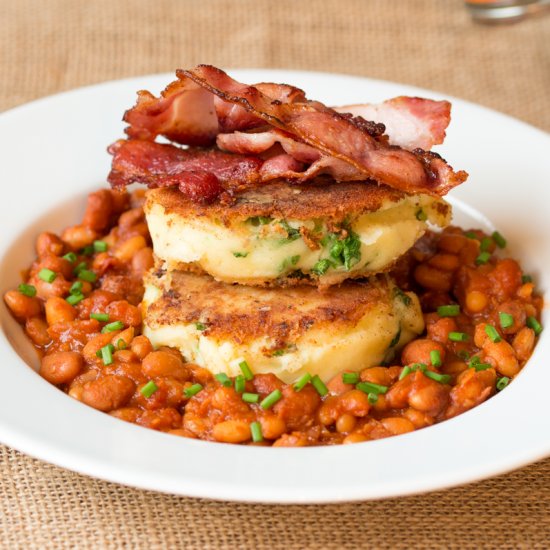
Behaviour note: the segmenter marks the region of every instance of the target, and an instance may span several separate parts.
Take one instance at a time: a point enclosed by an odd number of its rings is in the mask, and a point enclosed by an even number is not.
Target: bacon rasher
[[[124,118],[129,124],[126,133],[133,139],[153,141],[159,134],[177,143],[194,146],[219,146],[208,151],[175,149],[163,169],[147,170],[141,161],[141,182],[155,186],[154,179],[160,178],[162,185],[179,185],[183,191],[182,174],[209,170],[200,168],[200,157],[216,158],[214,165],[244,163],[247,169],[231,179],[220,177],[216,171],[212,172],[221,187],[235,188],[237,179],[242,187],[265,182],[279,177],[303,182],[321,173],[329,174],[338,181],[374,180],[409,193],[424,192],[442,196],[467,178],[466,172],[456,172],[437,154],[425,150],[443,141],[450,118],[450,103],[401,97],[376,105],[355,105],[332,109],[319,102],[307,100],[302,90],[283,84],[264,83],[251,86],[239,83],[215,67],[201,65],[190,71],[177,70],[178,80],[170,84],[158,99],[147,92],[139,92],[137,105],[126,113]],[[127,146],[111,149],[115,156],[110,182],[120,182],[137,177],[128,164],[118,163],[131,150],[138,150],[132,139]],[[224,158],[219,149],[237,154]]]

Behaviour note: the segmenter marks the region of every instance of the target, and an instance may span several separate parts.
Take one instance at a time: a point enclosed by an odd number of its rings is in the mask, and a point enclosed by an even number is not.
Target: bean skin
[[[115,375],[107,375],[84,385],[82,396],[82,401],[88,405],[96,409],[107,412],[121,407],[128,403],[134,392],[135,388],[134,382],[127,377]]]
[[[83,360],[81,355],[76,352],[69,351],[54,353],[44,356],[41,362],[41,366],[39,372],[41,376],[50,382],[57,385],[71,382],[80,372],[83,366]]]

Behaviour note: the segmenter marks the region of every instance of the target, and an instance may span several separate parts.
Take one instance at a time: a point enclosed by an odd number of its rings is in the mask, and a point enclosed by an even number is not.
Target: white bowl
[[[0,400],[0,441],[34,457],[86,474],[137,487],[190,496],[240,501],[292,503],[316,503],[381,498],[439,489],[495,475],[550,455],[550,417],[547,406],[550,384],[550,335],[544,331],[530,361],[509,387],[480,406],[456,418],[410,434],[355,445],[303,448],[269,448],[218,444],[170,436],[117,420],[75,401],[38,376],[28,364],[35,366],[38,358],[2,302],[0,347],[4,385]],[[19,272],[32,261],[34,238],[42,230],[56,231],[82,218],[85,193],[104,184],[110,161],[106,146],[123,135],[122,112],[133,104],[137,89],[161,90],[172,75],[157,75],[102,84],[43,99],[0,115],[0,175],[4,197],[0,204],[0,292],[4,292],[20,283]],[[439,149],[454,167],[471,173],[468,182],[451,193],[458,224],[499,229],[509,241],[509,252],[518,259],[544,292],[549,288],[550,250],[547,240],[550,233],[550,136],[507,116],[454,98],[453,119],[445,145]],[[439,99],[441,94],[391,83],[339,75],[290,71],[246,70],[232,72],[243,82],[273,81],[290,82],[305,89],[311,97],[333,104],[372,102],[399,95],[418,95]],[[544,312],[543,325],[549,316]]]

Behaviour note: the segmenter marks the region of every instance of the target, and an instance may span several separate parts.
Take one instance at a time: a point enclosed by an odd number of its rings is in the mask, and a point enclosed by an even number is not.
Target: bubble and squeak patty
[[[166,263],[168,268],[207,273],[219,281],[258,286],[279,286],[308,283],[323,286],[337,284],[349,278],[365,277],[388,270],[427,230],[429,223],[443,228],[450,222],[451,208],[444,200],[425,194],[409,195],[387,187],[368,182],[353,182],[341,183],[319,178],[317,182],[300,185],[281,182],[244,191],[229,202],[217,201],[207,205],[192,202],[175,189],[162,188],[148,191],[145,210],[156,256]]]

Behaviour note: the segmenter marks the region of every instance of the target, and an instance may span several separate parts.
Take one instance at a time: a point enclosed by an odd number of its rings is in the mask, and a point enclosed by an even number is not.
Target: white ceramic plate
[[[288,449],[225,445],[170,436],[123,422],[76,402],[39,377],[26,363],[36,364],[35,357],[19,326],[12,320],[2,302],[0,346],[2,365],[2,390],[0,398],[0,440],[24,453],[78,472],[137,487],[190,496],[241,501],[292,503],[313,503],[373,499],[439,489],[495,475],[550,455],[550,417],[547,406],[550,386],[550,331],[543,332],[535,352],[519,377],[507,389],[475,409],[449,421],[402,436],[355,445]],[[0,205],[0,293],[19,284],[19,270],[32,260],[34,238],[40,230],[58,230],[81,219],[86,192],[104,184],[111,160],[104,148],[123,134],[122,112],[134,103],[136,89],[159,90],[173,78],[168,74],[107,83],[62,94],[21,107],[0,115],[0,178],[3,196]],[[550,136],[509,117],[460,100],[453,100],[453,120],[445,145],[439,150],[454,167],[468,170],[470,181],[451,193],[458,223],[491,229],[493,223],[508,239],[510,250],[534,276],[543,292],[550,287],[550,210]],[[441,98],[440,94],[391,83],[339,75],[285,71],[247,70],[232,72],[244,82],[272,81],[287,82],[303,87],[310,96],[334,105],[379,100],[402,94]]]

